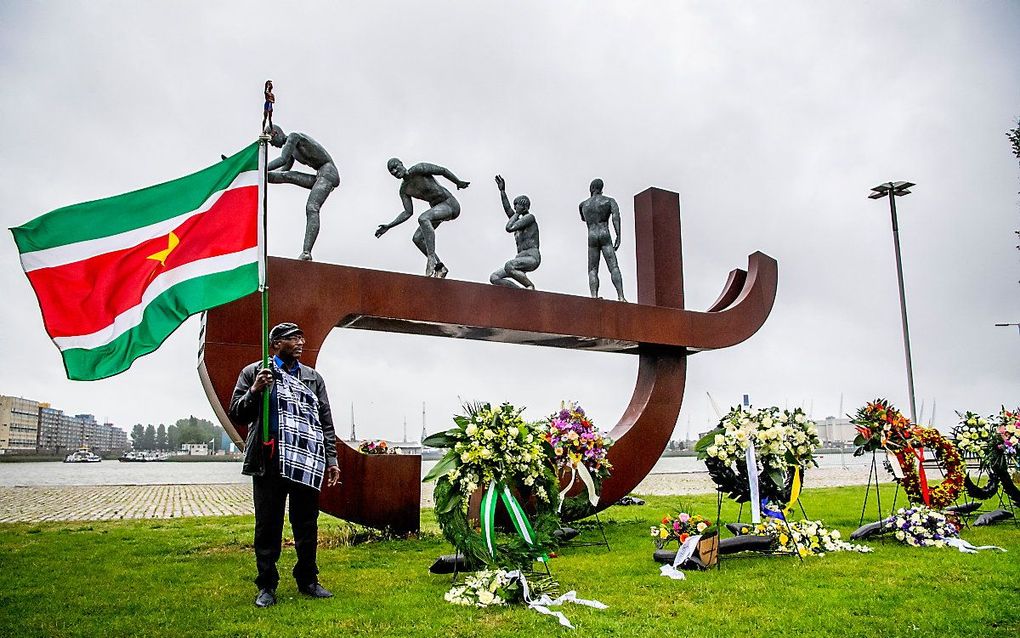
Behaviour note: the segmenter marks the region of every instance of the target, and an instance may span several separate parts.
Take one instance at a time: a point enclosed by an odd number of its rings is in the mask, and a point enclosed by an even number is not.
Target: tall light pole
[[[903,181],[884,183],[872,188],[868,198],[877,200],[888,196],[889,200],[896,261],[898,284],[907,375],[910,409],[912,422],[916,423],[916,412],[912,364],[902,268],[900,244],[898,234],[898,223],[895,202],[895,197],[907,195],[915,184]]]

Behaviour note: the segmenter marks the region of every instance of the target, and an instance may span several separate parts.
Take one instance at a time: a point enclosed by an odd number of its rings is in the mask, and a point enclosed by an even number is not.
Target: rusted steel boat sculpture
[[[269,258],[268,279],[271,289],[270,324],[291,320],[302,326],[306,339],[303,360],[312,366],[327,335],[337,327],[634,354],[639,357],[638,376],[630,404],[609,435],[616,441],[609,456],[615,471],[603,484],[598,509],[604,509],[635,488],[651,469],[670,440],[682,403],[688,355],[695,352],[728,347],[746,340],[761,327],[772,309],[777,287],[777,261],[758,251],[749,256],[747,270],[733,269],[718,300],[705,312],[684,310],[679,194],[651,187],[635,197],[635,247],[637,258],[637,303],[625,303],[564,294],[526,290],[314,262]],[[321,511],[361,524],[400,531],[417,531],[420,522],[421,458],[414,455],[363,455],[346,445],[337,446],[342,476],[341,485],[321,491]],[[261,357],[259,298],[257,294],[207,312],[198,373],[222,425],[234,441],[243,445],[245,426],[229,420],[225,411],[240,368]]]

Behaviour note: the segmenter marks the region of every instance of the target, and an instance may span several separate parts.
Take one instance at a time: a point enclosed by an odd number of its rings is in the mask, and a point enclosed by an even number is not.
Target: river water
[[[241,462],[170,462],[124,463],[113,460],[87,464],[69,464],[55,462],[0,463],[0,486],[121,485],[208,484],[248,483],[251,478],[241,475]],[[651,474],[700,473],[705,471],[704,463],[693,457],[662,457],[652,469]],[[827,454],[818,458],[820,467],[863,466],[871,457],[855,457],[851,455]],[[424,476],[436,462],[424,460],[422,470]]]

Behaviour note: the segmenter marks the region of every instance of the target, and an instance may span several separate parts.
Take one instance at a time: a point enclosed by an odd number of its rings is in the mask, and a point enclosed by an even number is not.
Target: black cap
[[[303,334],[303,332],[295,323],[285,322],[277,325],[272,328],[269,334],[270,342],[273,342],[285,339],[296,334]]]

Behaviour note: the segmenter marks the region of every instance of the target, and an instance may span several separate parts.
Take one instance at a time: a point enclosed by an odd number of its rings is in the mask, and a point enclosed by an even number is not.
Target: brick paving
[[[202,516],[243,515],[253,513],[251,484],[199,484],[195,485],[124,485],[76,486],[0,487],[0,522],[77,521],[135,519],[161,519]]]

